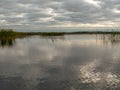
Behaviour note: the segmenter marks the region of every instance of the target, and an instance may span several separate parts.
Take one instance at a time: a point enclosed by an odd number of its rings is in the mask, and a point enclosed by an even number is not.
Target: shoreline
[[[17,32],[12,29],[0,29],[0,39],[11,38],[17,38],[31,36],[35,35],[46,36],[57,36],[72,35],[82,35],[87,34],[92,35],[97,34],[101,34],[106,35],[104,34],[108,35],[106,34],[115,35],[120,35],[120,31],[86,31],[72,32]]]

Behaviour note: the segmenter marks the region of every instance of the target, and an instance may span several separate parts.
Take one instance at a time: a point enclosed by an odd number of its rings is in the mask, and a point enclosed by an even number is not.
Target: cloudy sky
[[[20,29],[33,29],[48,28],[52,27],[53,28],[70,28],[89,27],[119,27],[120,23],[120,0],[0,0],[0,27],[4,27]]]

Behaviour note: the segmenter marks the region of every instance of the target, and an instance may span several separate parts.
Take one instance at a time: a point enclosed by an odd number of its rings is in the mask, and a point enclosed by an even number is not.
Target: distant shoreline
[[[120,32],[116,32],[110,31],[111,32],[99,31],[82,31],[78,32],[18,32],[21,33],[28,35],[67,35],[80,34],[120,34]]]
[[[71,35],[82,34],[80,35],[85,34],[91,34],[89,35],[94,34],[112,34],[113,35],[120,34],[120,32],[118,31],[86,31],[72,32],[17,32],[12,29],[0,29],[0,39],[3,38],[1,39],[6,38],[13,38],[22,37],[35,35],[48,36],[56,36],[67,35]]]
[[[68,32],[18,32],[14,31],[17,33],[19,33],[27,35],[67,35],[80,34],[120,34],[120,31],[82,31]]]

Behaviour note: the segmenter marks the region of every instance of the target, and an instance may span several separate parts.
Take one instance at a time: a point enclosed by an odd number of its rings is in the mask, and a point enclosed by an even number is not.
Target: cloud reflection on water
[[[102,44],[97,44],[95,38],[90,39],[83,39],[77,38],[77,40],[76,40],[73,35],[73,38],[68,38],[68,36],[66,40],[57,40],[57,41],[53,43],[48,39],[41,38],[37,37],[35,37],[24,39],[17,39],[15,44],[14,47],[10,48],[4,48],[0,50],[0,85],[1,83],[0,89],[7,90],[51,90],[80,90],[80,89],[84,90],[88,89],[97,90],[104,89],[104,90],[108,89],[115,90],[113,89],[119,90],[120,88],[120,73],[119,69],[120,61],[119,53],[120,55],[119,44],[117,47],[111,48],[107,47]]]

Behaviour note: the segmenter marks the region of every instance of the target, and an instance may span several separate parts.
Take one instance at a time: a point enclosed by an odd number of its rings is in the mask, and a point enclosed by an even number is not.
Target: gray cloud
[[[13,1],[5,0],[0,0],[0,22],[1,26],[7,26],[12,27],[21,28],[21,26],[24,28],[29,28],[25,26],[28,25],[31,29],[31,27],[33,28],[37,26],[38,28],[41,27],[47,27],[56,26],[61,27],[61,25],[64,25],[64,28],[67,23],[71,25],[72,28],[73,26],[78,24],[79,26],[82,24],[86,25],[87,24],[91,25],[92,23],[96,28],[96,24],[100,25],[106,23],[104,24],[108,24],[108,26],[112,24],[113,25],[119,25],[120,18],[120,4],[119,0],[28,0],[11,0]],[[17,26],[18,25],[20,26]]]

